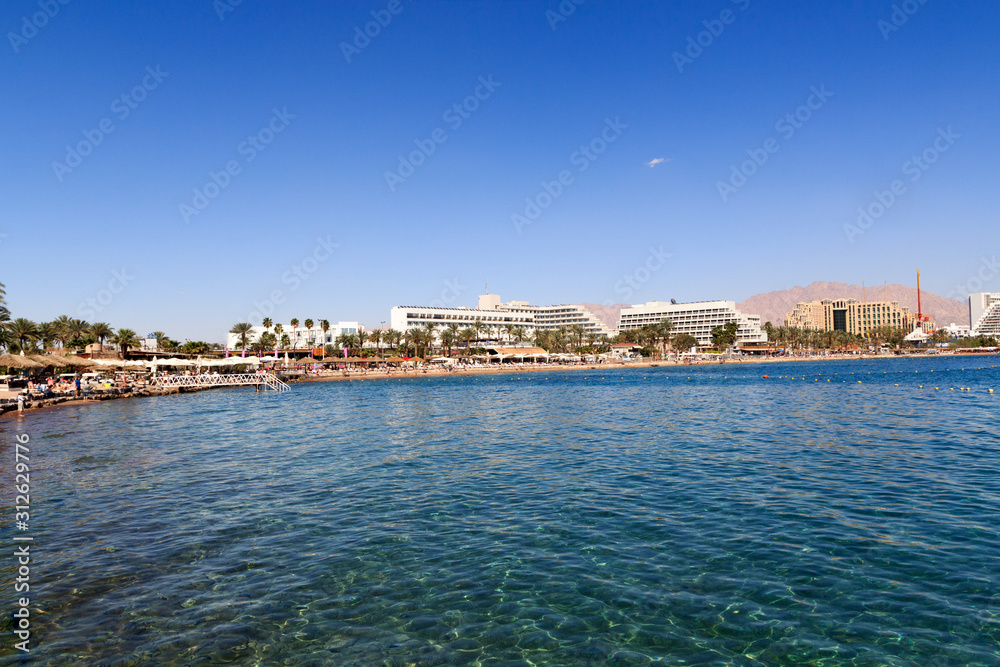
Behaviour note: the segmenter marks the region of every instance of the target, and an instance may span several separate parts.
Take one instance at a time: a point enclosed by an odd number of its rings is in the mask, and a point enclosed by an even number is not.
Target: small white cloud
[[[667,158],[658,157],[646,163],[651,169],[662,163],[672,161]]]

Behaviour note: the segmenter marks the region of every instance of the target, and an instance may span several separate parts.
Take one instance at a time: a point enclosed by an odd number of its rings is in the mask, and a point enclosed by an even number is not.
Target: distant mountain
[[[630,304],[619,304],[607,305],[588,303],[581,303],[607,326],[613,330],[617,330],[619,323],[620,313],[622,309],[630,306]]]
[[[828,299],[853,298],[863,300],[863,286],[836,282],[826,282],[816,281],[805,287],[797,286],[789,289],[759,294],[737,304],[738,309],[743,313],[760,315],[762,322],[770,321],[776,325],[783,323],[798,302]],[[939,327],[952,323],[969,325],[969,312],[967,302],[942,297],[926,291],[921,291],[922,311],[934,318]],[[897,301],[913,313],[917,312],[917,288],[892,283],[887,289],[889,301]],[[882,286],[867,286],[865,290],[868,301],[884,301],[886,296],[886,288]]]

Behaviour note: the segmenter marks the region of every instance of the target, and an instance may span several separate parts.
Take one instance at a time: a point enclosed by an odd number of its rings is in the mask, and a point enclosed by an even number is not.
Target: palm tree
[[[471,354],[471,342],[478,339],[478,333],[473,325],[460,330],[459,337],[466,343],[466,357]]]
[[[511,333],[513,340],[519,343],[527,339],[527,334],[525,328],[521,326],[515,326]]]
[[[43,322],[38,324],[37,334],[37,338],[41,343],[43,349],[46,348],[51,347],[53,342],[57,339],[58,327],[52,322]]]
[[[15,340],[13,336],[4,326],[0,326],[0,350],[5,348],[9,349]]]
[[[293,353],[297,348],[297,336],[295,335],[295,331],[300,321],[296,318],[291,318],[290,323],[293,340]]]
[[[284,342],[287,338],[287,336],[282,336],[283,329],[283,325],[279,323],[274,325],[274,331],[275,337],[279,340],[282,347],[287,347],[288,344]]]
[[[662,349],[662,357],[665,357],[670,344],[670,340],[674,325],[670,319],[664,318],[654,327]]]
[[[358,345],[358,353],[360,357],[362,354],[365,342],[368,340],[368,333],[366,332],[359,326],[357,334],[355,334]]]
[[[248,335],[252,333],[253,325],[247,322],[242,322],[234,325],[230,331],[230,333],[237,334],[240,338],[240,348],[246,350]]]
[[[27,342],[35,340],[38,335],[38,325],[34,322],[25,318],[18,318],[8,323],[7,328],[18,343],[18,346],[22,351],[25,347]]]
[[[384,332],[379,329],[375,329],[368,333],[369,339],[371,341],[375,344],[376,350],[376,356],[379,356],[380,350],[380,343],[383,337]]]
[[[71,339],[81,338],[89,333],[90,326],[88,322],[80,319],[72,319],[67,323],[67,327]]]
[[[287,349],[291,343],[290,339],[288,334],[282,334],[281,337],[281,348]]]
[[[102,350],[105,339],[113,335],[114,330],[108,323],[102,322],[98,322],[91,325],[90,328],[89,333],[98,339],[98,341],[101,346]]]
[[[66,315],[60,315],[51,323],[55,328],[55,338],[58,339],[62,347],[66,347],[69,340],[73,337],[70,331],[70,323],[73,319]]]
[[[273,326],[273,322],[271,318],[265,316],[262,321],[262,325],[265,329],[265,332],[269,332],[271,327]]]
[[[311,348],[313,344],[313,341],[311,335],[311,330],[314,325],[314,321],[311,319],[307,319],[304,321],[304,325],[307,329],[307,341]]]
[[[451,330],[446,328],[440,335],[440,341],[445,350],[445,355],[450,357],[452,347],[458,338]]]
[[[426,345],[432,348],[435,337],[435,330],[436,324],[433,322],[425,322],[423,326],[423,331],[421,332],[426,341]],[[427,353],[425,349],[425,356]]]
[[[583,347],[583,340],[586,330],[581,324],[575,324],[570,327],[570,330],[577,339],[577,348]]]
[[[391,328],[389,328],[384,332],[383,337],[387,345],[391,349],[397,349],[402,336],[400,332]]]
[[[133,330],[125,328],[120,328],[113,338],[113,342],[118,348],[123,359],[127,359],[128,350],[132,347],[138,347],[140,343],[137,335]]]
[[[325,319],[320,321],[319,325],[323,333],[323,342],[325,346],[327,340],[327,336],[328,332],[331,327],[329,321]]]

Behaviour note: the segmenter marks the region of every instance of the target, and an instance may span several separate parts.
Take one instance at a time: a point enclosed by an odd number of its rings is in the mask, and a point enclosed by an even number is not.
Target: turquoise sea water
[[[290,395],[229,390],[69,407],[0,420],[3,613],[0,664],[78,665],[494,665],[682,664],[689,665],[1000,665],[1000,358],[985,357],[583,371],[295,385]],[[10,650],[13,603],[13,437],[20,432],[31,437],[32,651],[28,659]]]

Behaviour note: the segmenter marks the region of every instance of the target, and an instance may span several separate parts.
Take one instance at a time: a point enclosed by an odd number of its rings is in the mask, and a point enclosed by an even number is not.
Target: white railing
[[[260,374],[224,374],[178,375],[164,376],[157,379],[157,385],[166,388],[230,386],[258,386],[263,385],[273,390],[281,392],[290,390],[290,386],[271,373],[262,373]]]

